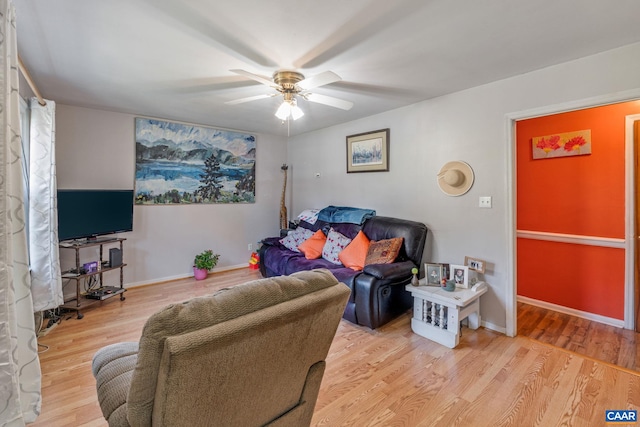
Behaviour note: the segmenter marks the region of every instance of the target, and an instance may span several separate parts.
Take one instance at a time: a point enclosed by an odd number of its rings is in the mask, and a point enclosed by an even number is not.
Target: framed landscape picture
[[[370,132],[347,136],[347,173],[362,172],[366,172],[389,171],[389,143],[390,131],[388,128]]]
[[[135,204],[142,205],[210,204],[217,203],[255,203],[256,139],[250,134],[217,129],[204,126],[146,118],[135,118],[136,161],[135,184]]]

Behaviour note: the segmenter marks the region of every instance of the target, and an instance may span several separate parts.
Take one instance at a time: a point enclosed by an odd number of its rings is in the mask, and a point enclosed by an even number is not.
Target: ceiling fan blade
[[[328,96],[314,93],[309,93],[304,95],[304,98],[309,101],[326,105],[345,110],[350,110],[354,105],[352,102]]]
[[[273,97],[274,96],[278,94],[269,95],[271,94],[261,94],[263,95],[259,95],[238,99],[224,102],[226,103],[224,104],[233,105],[240,104],[242,103],[249,102],[261,99]]]
[[[304,90],[308,90],[314,88],[342,80],[338,75],[331,71],[326,71],[324,72],[305,79],[297,83],[297,86]]]
[[[231,72],[248,77],[258,82],[267,86],[272,87],[277,89],[279,87],[273,81],[266,77],[255,74],[241,69],[234,69],[229,71],[231,71]]]

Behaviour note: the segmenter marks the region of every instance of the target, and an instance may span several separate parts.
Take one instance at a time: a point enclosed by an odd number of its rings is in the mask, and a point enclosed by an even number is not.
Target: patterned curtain
[[[55,308],[64,303],[60,268],[57,227],[57,207],[56,200],[57,194],[55,152],[55,102],[46,99],[46,105],[41,106],[36,98],[31,98],[30,103],[30,145],[29,190],[29,250],[31,274],[31,289],[35,311],[41,311]]]
[[[23,195],[18,87],[18,69],[14,6],[11,0],[0,0],[0,230],[0,426],[22,426],[35,420],[40,411],[41,397],[41,377],[34,324],[33,305],[31,296]]]

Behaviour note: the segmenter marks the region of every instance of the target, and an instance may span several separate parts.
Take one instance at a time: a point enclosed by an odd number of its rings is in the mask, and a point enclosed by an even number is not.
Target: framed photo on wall
[[[456,287],[463,288],[469,288],[469,269],[467,266],[457,265],[450,265],[450,275],[449,279],[455,282]]]
[[[348,136],[346,137],[347,149],[347,173],[366,172],[389,171],[389,152],[390,128]]]

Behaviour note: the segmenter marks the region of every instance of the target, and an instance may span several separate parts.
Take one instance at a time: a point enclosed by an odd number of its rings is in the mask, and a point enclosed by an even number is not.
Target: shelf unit
[[[62,286],[66,286],[74,280],[76,287],[75,297],[64,301],[62,308],[74,310],[77,312],[77,318],[81,320],[84,316],[81,310],[97,303],[113,297],[120,294],[120,301],[125,300],[124,292],[127,290],[123,287],[123,269],[128,264],[122,263],[117,266],[113,266],[108,265],[108,261],[103,261],[103,253],[105,245],[109,245],[118,244],[121,252],[123,255],[123,242],[127,239],[115,237],[102,238],[78,241],[64,241],[59,244],[60,249],[75,250],[75,268],[61,272],[62,279],[68,282]],[[105,294],[95,299],[91,299],[87,298],[87,293],[81,291],[81,282],[85,281],[93,276],[97,276],[99,286],[97,289],[103,288],[103,274],[115,270],[119,270],[119,282],[120,286],[113,289],[111,293]],[[80,251],[89,248],[99,246],[99,252],[98,271],[87,273],[82,272],[80,261]]]

